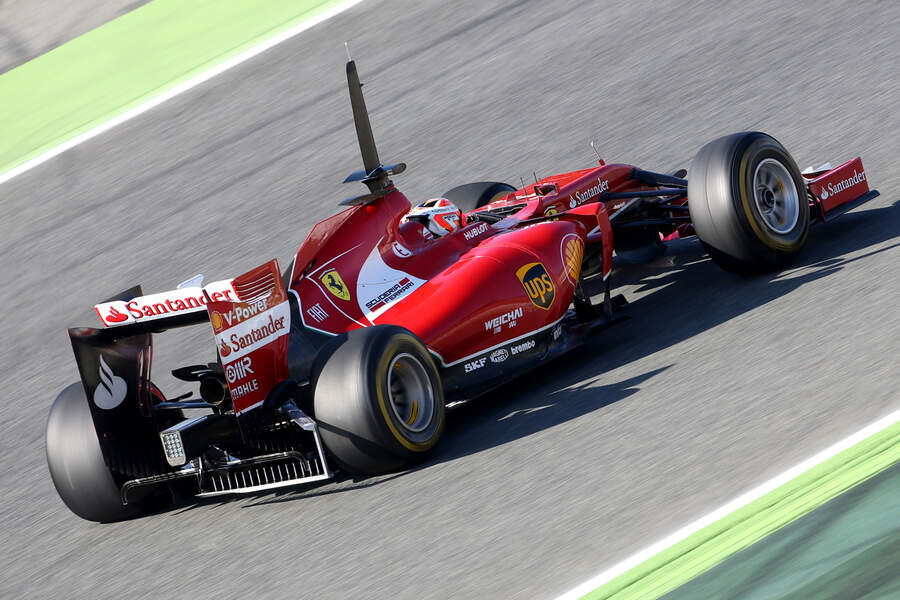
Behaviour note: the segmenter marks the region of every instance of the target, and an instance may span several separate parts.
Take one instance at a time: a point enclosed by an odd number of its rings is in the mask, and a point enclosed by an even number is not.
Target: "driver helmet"
[[[420,223],[428,229],[434,236],[439,237],[456,231],[465,225],[465,218],[461,211],[449,200],[445,198],[434,198],[421,203],[413,208],[408,214],[404,216],[401,222],[415,221]]]

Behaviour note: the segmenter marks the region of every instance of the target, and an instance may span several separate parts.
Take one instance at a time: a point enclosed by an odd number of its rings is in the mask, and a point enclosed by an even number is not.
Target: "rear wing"
[[[237,293],[233,284],[233,279],[217,281],[201,287],[202,275],[185,283],[195,283],[195,285],[185,285],[174,290],[147,295],[141,295],[140,287],[133,288],[108,301],[95,305],[94,309],[104,326],[110,328],[124,328],[123,335],[142,332],[152,332],[201,323],[208,320],[207,305],[212,302],[237,300]]]
[[[275,259],[236,278],[214,282],[202,287],[200,277],[177,289],[150,295],[128,297],[141,290],[134,288],[109,301],[95,305],[95,311],[107,328],[107,338],[116,340],[210,321],[215,335],[218,354],[223,366],[236,415],[260,405],[275,385],[289,378],[287,356],[291,317],[288,296]]]
[[[154,420],[152,406],[164,398],[151,382],[152,332],[210,320],[236,416],[260,405],[276,386],[289,379],[287,355],[290,327],[290,306],[277,261],[272,261],[232,280],[216,282],[205,287],[191,286],[142,297],[138,287],[123,293],[119,299],[99,304],[95,308],[107,328],[72,328],[68,330],[80,375],[105,462],[121,477],[138,478],[165,472],[168,467],[159,442],[159,433]]]

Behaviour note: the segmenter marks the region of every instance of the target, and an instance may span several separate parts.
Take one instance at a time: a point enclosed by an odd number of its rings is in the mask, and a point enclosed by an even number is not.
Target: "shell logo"
[[[223,326],[223,320],[222,315],[214,311],[211,316],[211,322],[213,327],[217,332],[221,330]]]
[[[584,248],[584,244],[580,237],[573,235],[569,235],[564,238],[561,246],[563,262],[565,266],[567,276],[572,283],[576,283],[580,274]]]

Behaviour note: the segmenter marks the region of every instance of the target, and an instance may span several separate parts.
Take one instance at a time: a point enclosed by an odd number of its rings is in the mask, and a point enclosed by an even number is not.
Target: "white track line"
[[[794,479],[816,466],[873,435],[900,421],[900,410],[897,410],[838,442],[782,473],[745,493],[706,515],[620,562],[558,597],[556,600],[574,600],[591,592],[700,530]]]
[[[0,175],[0,185],[26,172],[66,151],[142,114],[163,103],[254,57],[279,44],[337,15],[360,3],[365,0],[347,0],[281,33],[276,35],[166,91],[133,108],[128,110],[97,126],[64,142],[57,146]]]

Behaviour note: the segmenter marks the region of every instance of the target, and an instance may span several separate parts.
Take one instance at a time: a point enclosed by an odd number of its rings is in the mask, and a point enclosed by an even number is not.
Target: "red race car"
[[[354,62],[346,64],[351,101],[364,169],[346,178],[367,185],[368,193],[343,202],[348,208],[316,225],[283,275],[274,260],[236,278],[203,285],[200,275],[168,292],[145,295],[136,287],[94,307],[105,328],[72,328],[69,332],[82,382],[64,388],[51,409],[47,427],[47,456],[52,479],[66,506],[86,520],[109,521],[142,514],[183,489],[200,496],[253,492],[331,478],[335,467],[363,476],[404,468],[430,455],[442,435],[447,404],[468,400],[580,345],[590,335],[620,319],[624,300],[611,295],[610,277],[614,250],[621,255],[651,255],[666,241],[696,234],[714,261],[730,272],[749,273],[782,268],[803,248],[811,224],[828,220],[878,195],[869,189],[860,159],[801,172],[787,151],[773,137],[757,132],[737,133],[708,143],[695,157],[688,182],[685,171],[665,174],[602,161],[590,168],[548,177],[520,189],[496,182],[467,183],[413,208],[390,178],[406,170],[404,164],[380,164]],[[218,355],[213,362],[175,369],[173,376],[191,384],[193,391],[168,399],[151,381],[152,334],[178,326],[210,323]],[[584,290],[586,277],[605,281],[603,300],[595,303]],[[184,417],[186,409],[203,409],[201,416]]]

